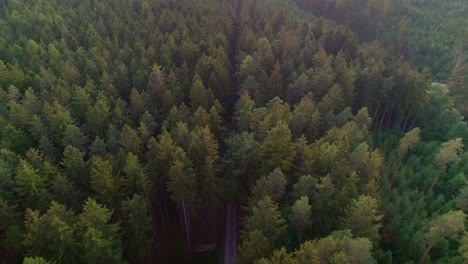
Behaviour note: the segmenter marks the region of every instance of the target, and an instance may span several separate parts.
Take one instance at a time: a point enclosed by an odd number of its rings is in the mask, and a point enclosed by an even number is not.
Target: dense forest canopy
[[[342,24],[349,25],[356,33],[361,41],[371,41],[378,39],[397,54],[403,55],[407,60],[420,69],[426,66],[430,68],[434,79],[442,81],[449,79],[453,72],[468,61],[465,55],[468,50],[468,22],[465,17],[468,12],[468,5],[462,0],[372,0],[294,0],[299,6],[308,10],[318,16],[323,16]]]
[[[466,35],[463,15],[468,6],[464,1],[331,1],[297,0],[284,2],[260,0],[40,0],[34,1],[2,0],[0,10],[0,263],[367,263],[462,263],[467,260],[468,155],[463,146],[468,142],[467,105],[468,67],[464,59]],[[437,23],[450,13],[450,22]],[[425,43],[430,36],[445,38]],[[449,80],[443,84],[434,80]]]

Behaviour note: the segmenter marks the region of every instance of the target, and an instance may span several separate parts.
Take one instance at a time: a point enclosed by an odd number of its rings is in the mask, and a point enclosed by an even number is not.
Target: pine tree
[[[125,174],[123,180],[123,185],[126,195],[129,196],[140,193],[146,198],[150,197],[152,190],[152,182],[148,178],[145,168],[139,161],[137,156],[130,151],[127,155],[126,162],[123,171]]]
[[[438,180],[441,174],[446,167],[450,163],[458,163],[462,160],[457,156],[463,152],[463,143],[461,138],[456,138],[458,139],[451,140],[442,144],[442,147],[434,161],[437,166],[439,167],[439,171],[434,179],[428,192],[429,193],[431,192],[434,186]]]
[[[461,232],[466,229],[464,223],[466,216],[462,211],[451,211],[447,213],[436,218],[430,222],[430,228],[426,234],[426,238],[428,242],[428,246],[426,250],[421,258],[419,262],[420,264],[424,262],[431,250],[440,238],[445,237],[450,237],[454,238]]]
[[[362,195],[353,200],[350,206],[346,211],[346,215],[342,222],[342,227],[345,229],[350,229],[353,234],[359,237],[366,237],[372,241],[377,242],[380,238],[378,230],[381,226],[380,222],[382,218],[382,215],[378,215],[378,207],[377,200],[369,196]]]
[[[291,142],[291,133],[287,125],[282,122],[280,122],[277,126],[272,128],[268,133],[267,137],[261,144],[259,150],[260,169],[259,172],[264,175],[272,171],[276,168],[280,168],[284,172],[288,172],[292,165],[292,161],[295,155],[295,148],[294,143]]]
[[[88,109],[87,116],[87,129],[92,135],[97,136],[104,136],[106,128],[107,128],[110,117],[110,108],[109,104],[108,99],[103,93],[100,93],[97,98],[95,104]]]
[[[98,156],[94,156],[91,158],[90,181],[90,186],[94,193],[97,200],[101,203],[106,205],[110,207],[113,206],[116,199],[119,194],[119,181],[113,174],[112,167],[109,161],[105,160]]]
[[[17,194],[21,203],[24,208],[39,209],[44,208],[44,205],[48,203],[49,198],[49,194],[46,187],[46,180],[44,176],[40,175],[38,170],[32,167],[28,162],[21,159],[16,169],[15,185],[14,190]]]
[[[224,156],[224,160],[227,165],[229,172],[228,176],[229,178],[227,184],[231,187],[227,190],[233,189],[233,194],[237,197],[243,197],[247,196],[247,192],[251,186],[255,183],[256,178],[252,177],[256,172],[258,157],[258,144],[253,137],[253,135],[246,132],[240,134],[236,134],[227,139],[226,143],[227,147],[227,150]]]
[[[78,186],[84,190],[88,187],[89,181],[89,171],[88,162],[84,160],[84,153],[75,147],[71,146],[67,146],[64,151],[62,159],[60,163],[61,169],[61,173],[74,182]]]
[[[142,150],[142,143],[140,138],[134,129],[127,125],[124,125],[120,134],[119,145],[123,148],[126,153],[131,152],[136,155],[140,155]]]
[[[301,243],[304,230],[306,230],[311,223],[311,207],[309,203],[309,199],[307,196],[303,196],[297,200],[294,204],[291,209],[292,212],[289,218],[289,219],[293,226],[298,229],[299,233],[299,243]]]
[[[79,217],[76,225],[78,238],[80,242],[80,261],[90,263],[122,263],[122,251],[120,239],[118,234],[120,227],[116,224],[111,224],[110,222],[113,211],[99,204],[93,198],[88,198],[83,205],[83,210]]]
[[[286,226],[285,221],[282,217],[278,210],[277,204],[268,196],[265,196],[255,204],[251,210],[251,214],[246,218],[244,224],[245,226],[242,235],[243,238],[247,238],[249,232],[257,230],[267,238],[271,245],[275,245],[281,239],[282,235],[286,230]]]
[[[193,111],[197,109],[201,106],[205,109],[210,109],[212,106],[214,101],[214,97],[212,91],[205,87],[202,81],[198,75],[196,74],[193,79],[192,84],[192,86],[190,90],[190,96],[191,106],[193,110]]]
[[[411,150],[419,139],[420,129],[421,128],[417,127],[406,133],[402,139],[400,141],[399,152],[400,158],[394,175],[390,184],[392,187],[395,180],[398,175],[401,164],[408,150]]]
[[[189,210],[194,208],[196,204],[196,188],[197,184],[195,174],[192,167],[191,162],[186,156],[185,152],[181,148],[176,150],[174,161],[168,172],[167,190],[171,195],[173,201],[177,202],[179,211],[180,222],[186,237],[189,254],[191,254],[191,247],[192,241],[190,222]]]
[[[244,235],[247,236],[243,240],[243,242],[239,248],[239,252],[237,258],[237,262],[241,264],[255,263],[264,257],[268,256],[268,252],[272,251],[272,246],[266,237],[258,230],[253,230]]]
[[[273,200],[279,202],[283,196],[284,194],[287,182],[286,176],[284,174],[279,168],[276,168],[275,170],[270,173],[267,177],[271,184],[272,192],[270,196]]]
[[[134,258],[134,262],[143,262],[147,261],[152,241],[151,236],[152,226],[150,213],[148,209],[149,204],[147,200],[138,194],[134,194],[132,197],[122,202],[121,208],[122,216],[122,228],[125,247]]]
[[[239,99],[236,104],[236,107],[235,118],[238,131],[249,131],[250,125],[250,121],[253,109],[255,108],[255,103],[250,97],[248,92],[243,92],[245,93],[242,93]]]
[[[26,234],[23,243],[29,250],[31,256],[40,256],[53,261],[71,263],[77,263],[77,242],[75,239],[75,223],[76,221],[74,213],[66,208],[65,206],[53,201],[46,213],[42,215],[37,211],[27,210],[25,220]]]

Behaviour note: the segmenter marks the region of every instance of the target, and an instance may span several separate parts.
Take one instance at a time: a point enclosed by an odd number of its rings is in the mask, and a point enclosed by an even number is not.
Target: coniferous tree
[[[451,211],[447,213],[438,217],[432,221],[431,220],[429,231],[425,234],[428,241],[428,246],[426,250],[420,259],[419,263],[423,263],[430,252],[440,238],[445,237],[456,237],[456,235],[465,229],[464,225],[464,221],[467,216],[461,211]]]
[[[83,253],[80,256],[81,261],[92,263],[108,262],[117,263],[122,263],[122,251],[120,239],[118,234],[120,227],[116,224],[109,223],[113,212],[107,208],[99,204],[91,198],[88,198],[83,205],[83,211],[78,217],[78,221],[76,225],[78,237],[81,246],[80,247]]]
[[[463,151],[463,143],[461,138],[456,138],[458,139],[451,140],[447,142],[443,143],[442,147],[440,151],[436,157],[434,161],[439,168],[439,171],[434,179],[428,192],[431,192],[435,184],[438,180],[442,172],[446,167],[450,163],[457,163],[462,160],[457,156]]]
[[[304,230],[306,230],[311,223],[311,207],[309,203],[309,200],[307,196],[303,196],[297,200],[294,204],[291,209],[292,210],[292,214],[290,216],[290,222],[298,229],[299,233],[299,243],[301,243]]]
[[[120,185],[119,180],[113,175],[113,171],[110,162],[98,156],[93,156],[91,160],[90,179],[90,186],[94,193],[97,200],[102,203],[110,207],[114,204],[119,193],[118,193]]]
[[[266,174],[278,167],[285,172],[289,171],[292,165],[292,161],[295,155],[295,150],[294,143],[291,142],[291,133],[288,127],[284,123],[280,122],[277,126],[273,127],[268,133],[267,137],[261,144],[259,148],[260,173]]]
[[[58,203],[53,201],[46,213],[42,215],[37,211],[27,210],[25,219],[26,233],[23,243],[29,250],[31,256],[40,256],[52,261],[72,263],[77,263],[77,250],[76,252],[77,242],[75,236],[75,226],[76,218],[73,212],[69,210],[64,206]]]
[[[363,195],[354,200],[349,208],[347,209],[345,217],[343,220],[342,227],[345,229],[350,229],[353,234],[359,237],[365,237],[375,242],[379,240],[380,237],[378,231],[381,226],[380,222],[383,216],[378,215],[378,207],[377,200],[369,196],[365,196]]]
[[[138,194],[134,194],[132,197],[122,202],[121,208],[123,219],[122,226],[125,248],[128,249],[130,254],[135,257],[134,261],[136,262],[145,261],[149,253],[152,240],[151,239],[151,232],[152,226],[150,213],[148,209],[148,201]]]
[[[398,175],[399,169],[406,153],[407,151],[412,149],[418,140],[419,140],[420,128],[417,127],[412,130],[406,133],[404,136],[400,141],[400,145],[399,150],[400,158],[394,175],[390,184],[392,186],[395,180]]]

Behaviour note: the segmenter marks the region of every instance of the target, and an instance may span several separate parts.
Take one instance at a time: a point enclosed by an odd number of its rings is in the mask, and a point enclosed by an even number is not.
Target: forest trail
[[[237,208],[234,203],[228,203],[226,211],[226,221],[225,238],[223,254],[223,264],[234,264],[236,259],[237,247]]]

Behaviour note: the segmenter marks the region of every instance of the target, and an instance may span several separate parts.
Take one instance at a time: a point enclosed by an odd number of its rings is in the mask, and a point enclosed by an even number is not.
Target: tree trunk
[[[177,204],[177,208],[179,219],[180,227],[182,232],[184,232],[185,228],[184,227],[183,212],[181,210],[181,204],[179,203]]]
[[[215,216],[214,212],[210,212],[210,230],[212,244],[216,242],[216,231],[217,225]]]
[[[386,129],[390,127],[391,121],[394,114],[394,110],[392,110],[391,112],[390,110],[389,116],[386,122],[385,127]],[[396,117],[396,114],[395,115]]]
[[[412,103],[410,109],[408,113],[402,129],[403,133],[405,130],[406,126],[409,119],[409,117],[412,111],[413,105]]]
[[[416,116],[415,119],[414,117],[411,125],[409,129],[409,131],[412,130],[413,127],[416,119]]]
[[[434,186],[440,177],[440,176],[442,172],[445,167],[444,167],[440,169],[433,182],[432,183],[432,184],[429,190],[428,191],[428,195],[431,192]]]
[[[380,107],[381,102],[383,97],[383,95],[381,94],[378,105],[377,106],[376,111],[374,113],[372,121],[373,123],[376,118],[378,111]]]
[[[380,120],[379,130],[380,129],[382,129],[383,124],[387,113],[385,110]]]
[[[157,251],[158,256],[160,257],[162,254],[161,248],[157,233],[156,228],[156,224],[153,217],[151,215],[152,231],[153,237],[156,245]],[[153,211],[153,207],[150,202],[150,206],[152,212]],[[153,258],[150,257],[151,261],[151,263],[153,262]]]
[[[161,218],[162,226],[163,224],[163,228],[166,232],[170,231],[167,229],[166,222],[166,221],[163,210],[163,206],[160,199],[158,190],[156,190],[156,198],[157,206],[159,210],[158,209]],[[153,206],[150,202],[152,209],[153,207]]]
[[[166,213],[166,218],[168,225],[168,229],[171,230],[171,226],[168,212],[167,205],[166,195],[163,189],[162,195],[164,207],[165,215]]]
[[[424,263],[425,260],[427,256],[431,250],[434,245],[435,244],[431,243],[426,250],[420,260],[419,263],[420,264]]]
[[[398,175],[401,164],[403,159],[404,159],[405,155],[402,155],[397,166],[394,176],[393,175],[390,185],[391,188],[393,186],[394,182],[396,179]]]
[[[186,236],[189,254],[188,255],[190,259],[191,253],[191,247],[190,230],[189,223],[186,210],[185,203],[185,199],[182,199],[183,213],[185,225]]]

